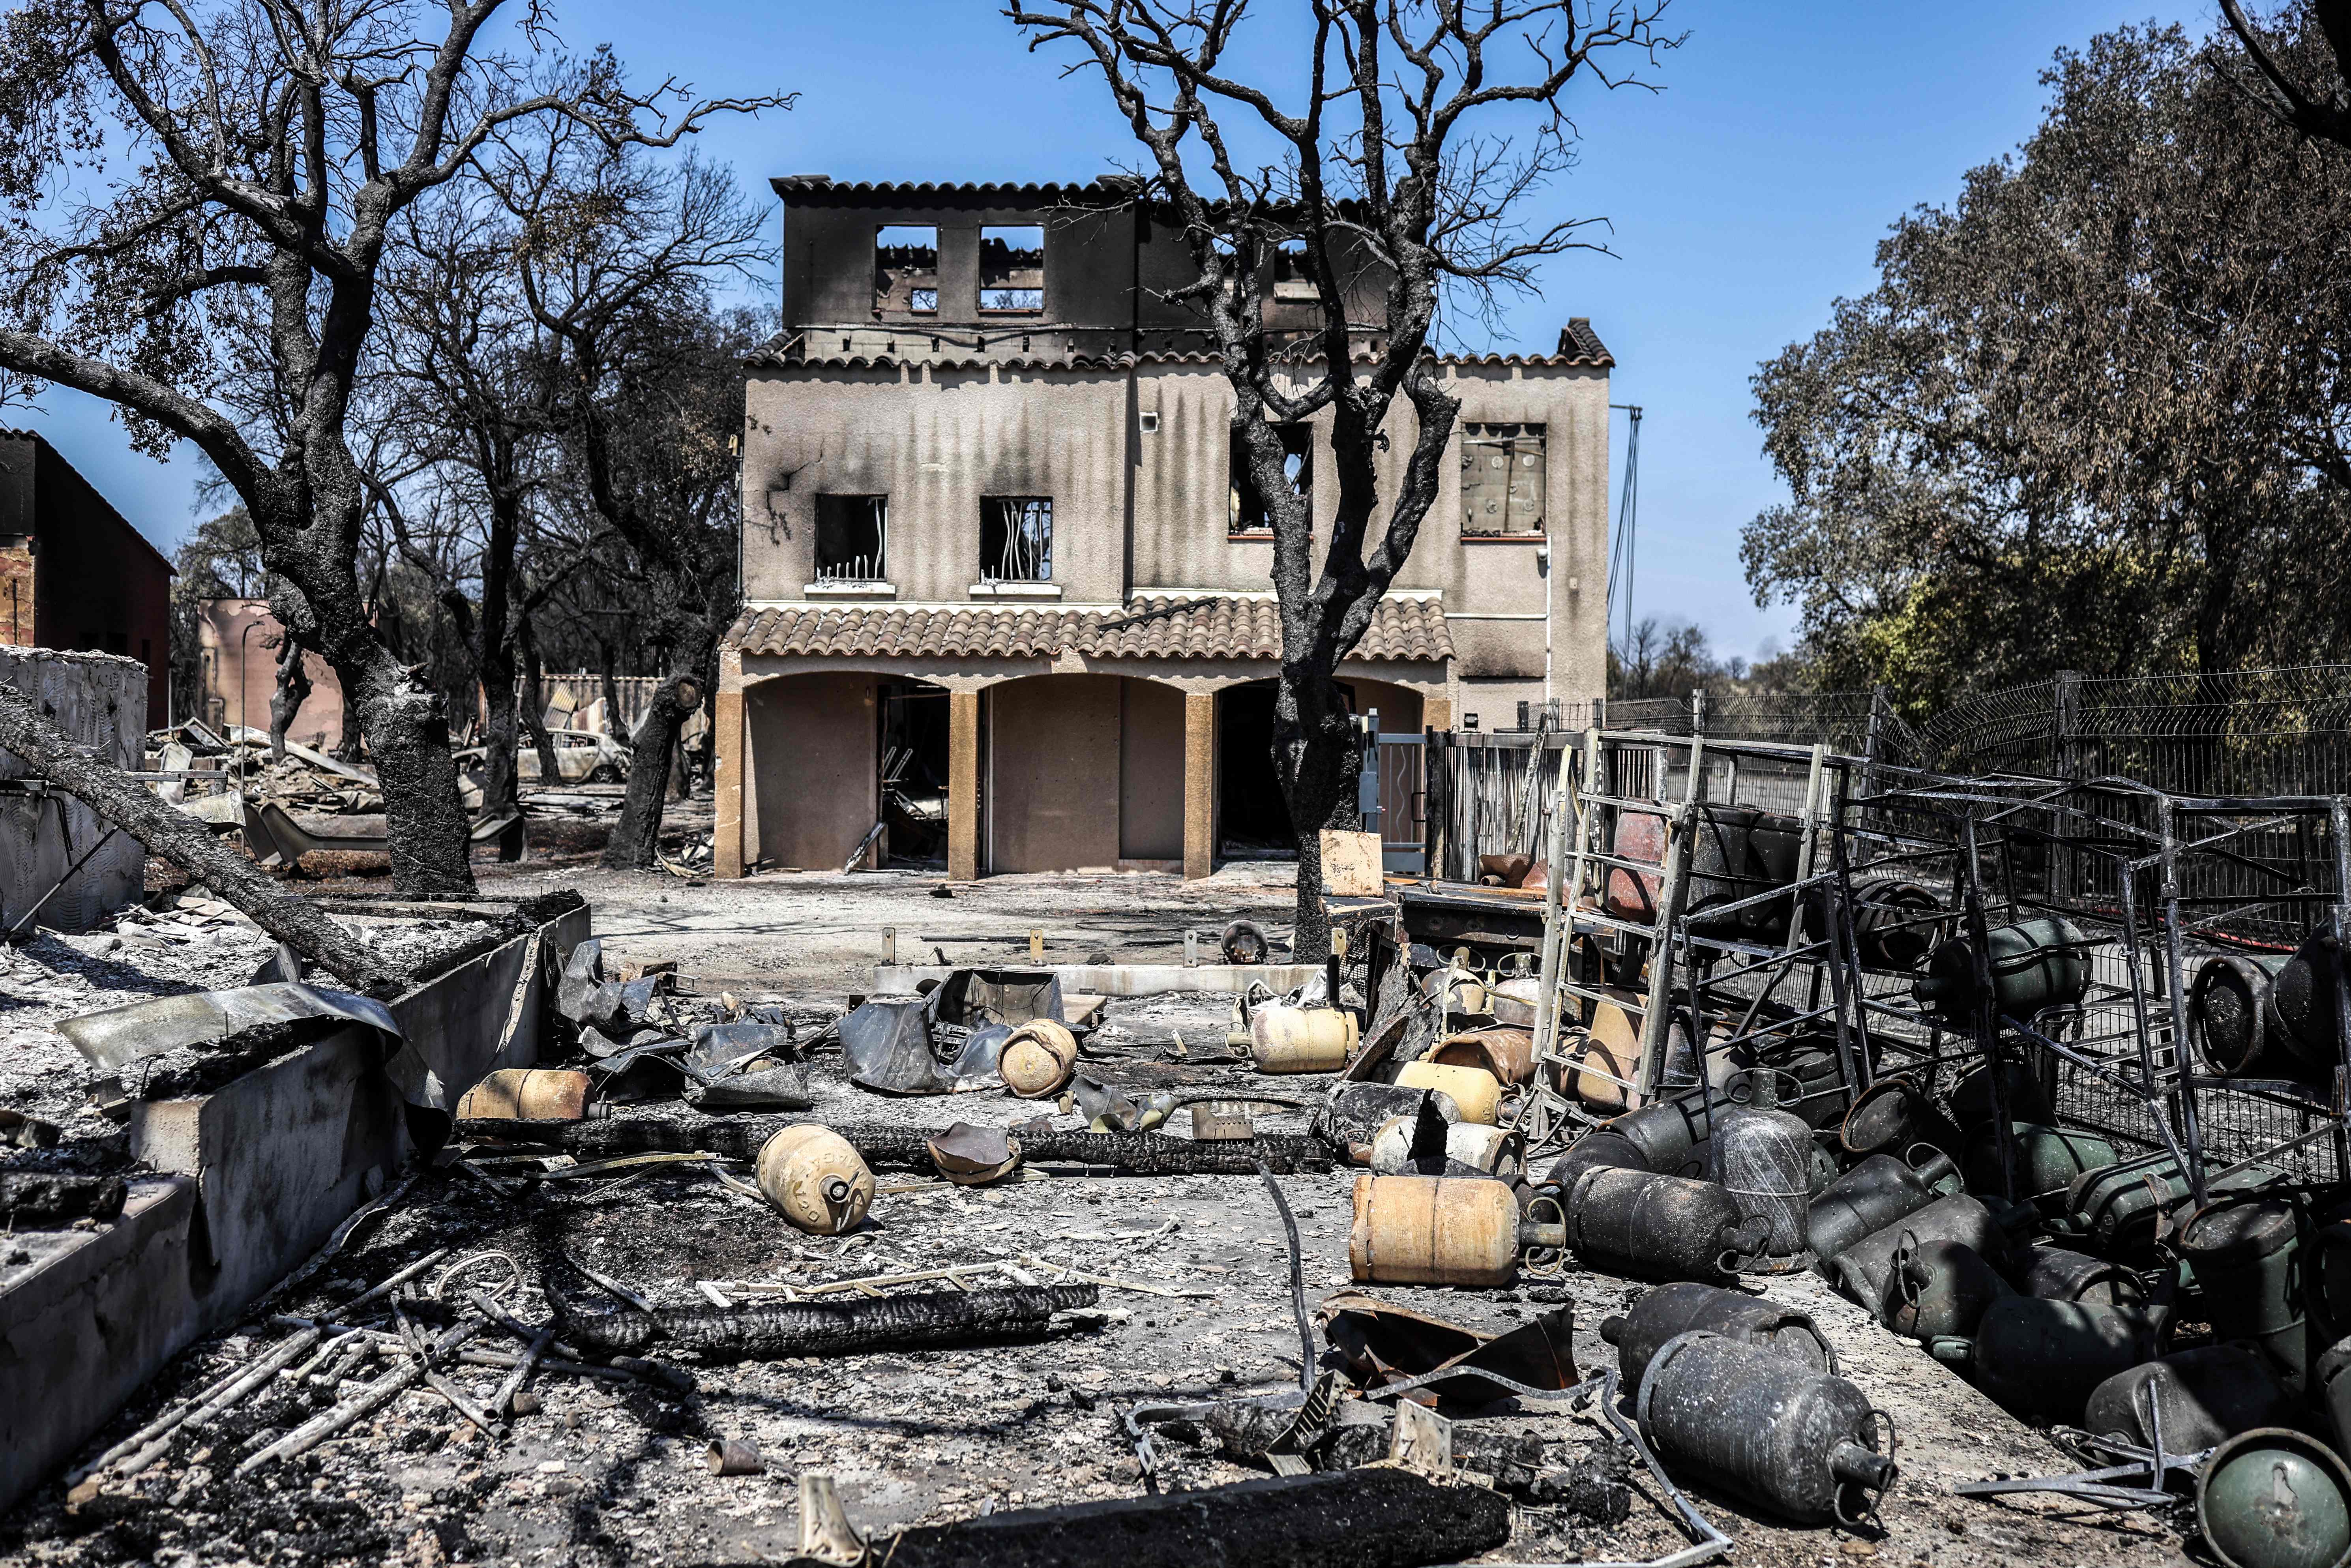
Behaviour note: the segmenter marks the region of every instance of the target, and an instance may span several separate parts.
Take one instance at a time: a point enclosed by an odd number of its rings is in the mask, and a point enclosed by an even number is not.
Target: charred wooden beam
[[[563,1338],[596,1354],[632,1353],[657,1347],[695,1350],[713,1356],[768,1359],[845,1354],[881,1350],[924,1349],[1040,1335],[1055,1312],[1093,1306],[1100,1293],[1092,1284],[930,1292],[844,1301],[779,1303],[735,1310],[669,1309],[584,1316],[558,1291],[549,1291]]]
[[[1197,1142],[1151,1133],[1128,1134],[1023,1130],[1018,1134],[1025,1163],[1084,1163],[1139,1176],[1209,1175],[1256,1176],[1260,1163],[1276,1174],[1325,1173],[1333,1167],[1330,1145],[1311,1135],[1260,1134],[1251,1139]],[[701,1152],[736,1159],[754,1159],[768,1137],[785,1126],[806,1124],[799,1118],[737,1118],[687,1124],[654,1117],[571,1123],[538,1123],[467,1120],[457,1124],[460,1139],[528,1144],[569,1153],[583,1160],[651,1152]],[[872,1167],[931,1171],[927,1132],[880,1127],[835,1126]]]

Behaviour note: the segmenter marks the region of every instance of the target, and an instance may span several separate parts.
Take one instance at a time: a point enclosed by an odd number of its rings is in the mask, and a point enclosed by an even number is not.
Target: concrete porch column
[[[948,773],[947,874],[950,881],[974,881],[977,875],[978,841],[980,694],[976,691],[951,691]]]
[[[1216,694],[1194,692],[1185,695],[1184,791],[1184,874],[1186,880],[1205,878],[1213,871],[1216,713]]]
[[[714,852],[714,874],[719,878],[741,878],[745,873],[746,858],[743,838],[743,792],[747,734],[739,668],[740,653],[722,653],[721,686],[716,696],[713,713],[716,752]]]

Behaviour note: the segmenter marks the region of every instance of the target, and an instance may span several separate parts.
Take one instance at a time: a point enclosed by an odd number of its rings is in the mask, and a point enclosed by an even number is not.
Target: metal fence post
[[[1691,724],[1693,735],[1701,735],[1707,732],[1708,704],[1707,694],[1703,688],[1692,689],[1690,695]]]

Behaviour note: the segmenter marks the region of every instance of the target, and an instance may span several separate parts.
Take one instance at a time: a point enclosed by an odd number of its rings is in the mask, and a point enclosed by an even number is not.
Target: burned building
[[[722,653],[716,862],[723,875],[768,866],[838,868],[885,821],[872,853],[942,859],[951,876],[1103,867],[1207,871],[1220,855],[1276,852],[1290,839],[1269,748],[1280,631],[1270,580],[1272,537],[1233,452],[1231,393],[1201,318],[1166,297],[1191,276],[1184,237],[1121,179],[1075,185],[853,184],[798,175],[773,182],[784,205],[783,330],[750,366],[744,449],[743,611]],[[1574,319],[1548,354],[1442,357],[1437,369],[1462,407],[1442,490],[1395,586],[1340,674],[1356,708],[1391,735],[1502,718],[1527,699],[1589,700],[1604,682],[1608,353],[1585,319]],[[1288,431],[1298,484],[1326,519],[1336,507],[1324,415]],[[1276,329],[1318,319],[1311,284],[1275,276],[1266,318]],[[1410,448],[1411,410],[1399,399],[1383,465],[1400,465]],[[1380,319],[1375,277],[1359,317]]]
[[[147,715],[160,724],[168,706],[170,561],[45,439],[34,432],[0,429],[0,643],[21,646],[110,653],[136,659],[148,668]]]

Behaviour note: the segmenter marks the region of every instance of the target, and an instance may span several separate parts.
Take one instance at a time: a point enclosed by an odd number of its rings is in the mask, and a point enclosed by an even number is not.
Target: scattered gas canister
[[[1679,1464],[1726,1490],[1801,1524],[1858,1523],[1874,1515],[1877,1498],[1892,1486],[1897,1471],[1890,1451],[1880,1452],[1881,1429],[1890,1445],[1891,1426],[1854,1384],[1714,1333],[1695,1329],[1664,1343],[1650,1359],[1635,1396],[1635,1413],[1642,1435],[1669,1465]]]
[[[2197,1521],[2208,1544],[2227,1568],[2335,1568],[2351,1555],[2351,1469],[2327,1446],[2292,1429],[2272,1427],[2242,1433],[2218,1447],[2203,1468],[2196,1494]]]
[[[1640,1149],[1628,1139],[1604,1126],[1585,1134],[1554,1163],[1548,1179],[1563,1189],[1573,1185],[1573,1181],[1586,1170],[1604,1167],[1639,1170],[1647,1170]]]
[[[1605,1318],[1598,1328],[1602,1339],[1618,1350],[1621,1385],[1637,1388],[1652,1358],[1663,1344],[1683,1333],[1700,1328],[1750,1345],[1819,1373],[1836,1372],[1834,1354],[1811,1315],[1761,1299],[1704,1284],[1683,1282],[1660,1286],[1647,1292],[1623,1315]]]
[[[1853,930],[1862,964],[1873,968],[1900,972],[1912,971],[1934,946],[1948,916],[1935,893],[1920,883],[1896,878],[1855,883],[1853,889]]]
[[[2252,1339],[2269,1355],[2288,1388],[2299,1394],[2307,1383],[2307,1340],[2304,1294],[2298,1272],[2300,1225],[2294,1204],[2286,1198],[2220,1198],[2196,1212],[2181,1228],[2174,1246],[2193,1274],[2217,1339]]]
[[[2339,1058],[2340,1031],[2336,1002],[2336,979],[2343,967],[2341,946],[2332,930],[2314,930],[2275,975],[2269,997],[2269,1022],[2282,1031],[2286,1048],[2314,1071],[2328,1071]]]
[[[1936,1197],[1910,1166],[1890,1154],[1875,1154],[1860,1161],[1823,1189],[1811,1202],[1808,1232],[1813,1250],[1823,1260],[1834,1258],[1862,1238],[1926,1207]]]
[[[2009,1147],[2013,1192],[2019,1200],[2030,1199],[2052,1214],[2062,1210],[2072,1184],[2085,1172],[2115,1165],[2118,1157],[2113,1145],[2105,1139],[2049,1124],[2021,1121],[2010,1124]],[[1985,1124],[1970,1135],[1966,1168],[1967,1187],[1980,1194],[2002,1193],[1998,1129]]]
[[[2000,1079],[2002,1083],[2010,1119],[2042,1124],[2052,1122],[2054,1113],[2047,1091],[2029,1062],[2011,1057],[2003,1061]],[[1995,1119],[1992,1092],[1993,1077],[1989,1065],[1977,1067],[1957,1081],[1949,1098],[1953,1124],[1964,1133],[1990,1124]]]
[[[1353,1013],[1334,1008],[1303,1008],[1276,1003],[1256,1008],[1249,1019],[1250,1048],[1257,1071],[1270,1075],[1335,1071],[1345,1067],[1358,1045],[1358,1025]]]
[[[1703,1092],[1694,1090],[1614,1118],[1601,1129],[1626,1139],[1640,1153],[1640,1168],[1658,1174],[1698,1178],[1708,1167],[1708,1143],[1710,1127],[1708,1109]]]
[[[1520,1211],[1512,1186],[1498,1180],[1360,1174],[1354,1182],[1350,1253],[1351,1273],[1356,1282],[1460,1285],[1490,1289],[1508,1284],[1514,1275],[1520,1249]]]
[[[1885,1326],[1898,1334],[1925,1341],[1948,1336],[1970,1337],[1990,1304],[2014,1291],[1976,1250],[1962,1241],[1937,1239],[1897,1250],[1892,1282],[1892,1300]]]
[[[1585,1264],[1642,1279],[1715,1283],[1729,1279],[1740,1258],[1752,1251],[1763,1239],[1762,1223],[1743,1218],[1729,1194],[1714,1184],[1641,1171],[1602,1167],[1585,1170],[1567,1191],[1564,1203],[1566,1243]]]
[[[2307,1065],[2271,1019],[2271,996],[2276,976],[2290,961],[2286,956],[2267,956],[2231,954],[2210,957],[2199,968],[2188,994],[2189,1033],[2199,1056],[2212,1071],[2221,1076],[2291,1079],[2304,1077]]]
[[[2314,1360],[2311,1380],[2318,1399],[2325,1412],[2338,1448],[2351,1444],[2351,1376],[2344,1375],[2351,1370],[2351,1338],[2339,1341]]]
[[[1761,1069],[1749,1075],[1753,1099],[1748,1105],[1731,1104],[1717,1109],[1709,1146],[1710,1177],[1730,1196],[1741,1217],[1761,1222],[1765,1239],[1740,1266],[1741,1273],[1784,1274],[1811,1265],[1814,1257],[1808,1237],[1814,1147],[1811,1127],[1798,1115],[1778,1108],[1778,1072]]]
[[[2010,1410],[2078,1425],[2091,1393],[2109,1376],[2154,1358],[2156,1322],[2139,1311],[2011,1295],[1992,1302],[1979,1320],[1972,1341],[1948,1339],[1928,1342],[1928,1351],[1938,1358],[1970,1367],[1973,1379],[1987,1395]]]
[[[2009,1253],[2006,1235],[1988,1209],[1971,1197],[1956,1195],[1940,1198],[1846,1247],[1830,1263],[1830,1278],[1837,1291],[1885,1321],[1893,1308],[1893,1273],[1897,1254],[1904,1248],[1939,1239],[1964,1241],[1996,1267]]]
[[[1006,1040],[998,1059],[999,1074],[1015,1095],[1034,1100],[1059,1092],[1073,1075],[1079,1050],[1073,1034],[1061,1022],[1048,1019],[1034,1019],[1019,1024]]]
[[[2294,1420],[2295,1405],[2262,1354],[2241,1343],[2220,1343],[2178,1352],[2111,1375],[2090,1394],[2083,1427],[2092,1433],[2116,1433],[2142,1447],[2154,1440],[2147,1420],[2150,1398],[2159,1415],[2163,1446],[2168,1453],[2192,1453],[2213,1447],[2240,1433]]]
[[[757,1163],[758,1184],[764,1196],[796,1228],[820,1235],[842,1234],[853,1228],[865,1218],[875,1192],[876,1181],[857,1150],[840,1134],[820,1125],[802,1124],[778,1130],[763,1144]]]
[[[1457,1104],[1462,1123],[1496,1124],[1501,1090],[1499,1080],[1481,1068],[1441,1064],[1426,1060],[1405,1064],[1398,1072],[1395,1081],[1399,1086],[1441,1092],[1450,1096]]]
[[[2061,917],[2046,916],[1991,929],[1986,934],[1994,1010],[2024,1022],[2048,1008],[2079,1002],[2089,979],[2088,941],[2077,928]],[[1917,1001],[1952,1023],[1970,1022],[1979,999],[1975,954],[1971,941],[1959,936],[1938,944],[1927,959],[1926,973],[1913,984]]]
[[[2114,1306],[2143,1306],[2147,1294],[2137,1274],[2120,1265],[2053,1245],[2026,1249],[2017,1262],[2017,1278],[2022,1293],[2044,1299]]]

